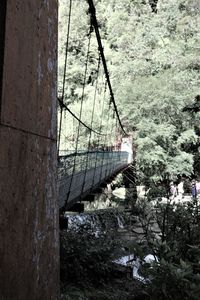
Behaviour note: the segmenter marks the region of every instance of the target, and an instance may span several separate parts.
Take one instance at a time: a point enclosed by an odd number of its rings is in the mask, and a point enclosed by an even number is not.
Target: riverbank
[[[176,202],[164,199],[155,200],[151,201],[144,197],[138,199],[136,205],[132,205],[133,201],[126,203],[126,199],[117,199],[118,203],[113,207],[109,204],[107,208],[99,210],[90,210],[78,215],[71,215],[68,220],[69,228],[61,232],[61,282],[62,300],[107,300],[118,299],[125,300],[129,299],[166,300],[172,299],[176,300],[199,299],[200,293],[199,287],[200,283],[199,270],[200,252],[199,247],[200,241],[199,237],[200,223],[200,203],[188,198],[181,202]],[[128,195],[124,193],[119,189],[120,195]]]
[[[68,229],[61,232],[61,287],[62,295],[61,299],[66,300],[98,300],[115,299],[128,300],[145,299],[144,288],[144,284],[133,278],[132,266],[124,266],[114,263],[114,261],[138,251],[138,245],[145,245],[144,234],[141,223],[138,216],[132,215],[128,205],[127,195],[131,196],[131,190],[121,188],[115,191],[114,199],[106,199],[104,196],[99,203],[92,203],[88,208],[86,212],[79,214],[66,214],[68,221]],[[97,206],[105,209],[96,209]],[[124,200],[126,204],[126,210],[124,204]]]

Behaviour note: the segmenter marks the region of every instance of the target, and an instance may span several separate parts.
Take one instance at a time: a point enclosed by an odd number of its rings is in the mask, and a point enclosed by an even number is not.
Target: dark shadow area
[[[4,58],[4,54],[5,38],[5,27],[6,13],[7,1],[5,0],[1,0],[0,5],[0,111],[1,109],[1,105],[2,89],[3,71]]]

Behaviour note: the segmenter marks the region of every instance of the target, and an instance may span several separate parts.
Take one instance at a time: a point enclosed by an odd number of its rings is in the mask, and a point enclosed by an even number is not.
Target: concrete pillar
[[[0,95],[0,236],[0,300],[47,300],[59,298],[59,247],[58,214],[56,179],[57,164],[56,153],[56,107],[57,31],[57,0],[2,0],[7,3],[6,14],[6,23],[3,72],[2,85],[2,95]]]

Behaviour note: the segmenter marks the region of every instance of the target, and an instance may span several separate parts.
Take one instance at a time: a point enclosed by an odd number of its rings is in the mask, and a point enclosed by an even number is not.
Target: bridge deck
[[[129,161],[129,153],[124,151],[115,151],[111,152],[98,151],[94,152],[79,152],[76,156],[73,154],[63,155],[59,157],[58,172],[59,205],[61,209],[64,205],[68,208],[81,199],[82,199],[93,190],[98,187],[101,183],[114,174],[118,172],[127,166]]]

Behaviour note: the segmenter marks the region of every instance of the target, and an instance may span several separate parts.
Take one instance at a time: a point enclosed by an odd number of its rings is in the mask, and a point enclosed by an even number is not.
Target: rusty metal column
[[[56,148],[56,121],[57,51],[57,0],[7,0],[6,12],[3,74],[2,83],[2,95],[0,95],[0,208],[0,300],[54,300],[59,298],[59,245],[58,212],[56,178],[57,169]]]

